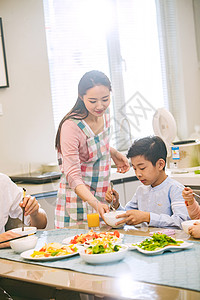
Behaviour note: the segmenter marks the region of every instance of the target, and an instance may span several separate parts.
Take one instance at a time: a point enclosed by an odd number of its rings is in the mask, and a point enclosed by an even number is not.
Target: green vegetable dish
[[[86,248],[85,253],[88,254],[100,254],[109,253],[118,252],[120,250],[121,246],[119,245],[114,245],[111,243],[101,243],[103,244],[99,244],[94,246],[90,246]]]
[[[137,246],[144,250],[150,251],[154,251],[157,250],[162,249],[167,246],[179,246],[184,242],[182,241],[178,241],[172,238],[171,237],[164,234],[154,233],[152,237],[153,238],[148,238],[144,240],[144,241],[139,244],[133,244],[133,246]]]

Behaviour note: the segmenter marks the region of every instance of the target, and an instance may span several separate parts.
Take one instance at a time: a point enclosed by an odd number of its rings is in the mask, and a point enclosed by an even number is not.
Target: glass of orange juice
[[[89,229],[98,230],[100,229],[100,221],[98,209],[98,201],[96,201],[96,209],[92,207],[92,206],[87,203],[86,202],[87,214],[87,219],[88,227]]]

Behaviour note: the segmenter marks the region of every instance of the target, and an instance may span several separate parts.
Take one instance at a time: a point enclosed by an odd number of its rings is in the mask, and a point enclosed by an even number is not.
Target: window
[[[158,107],[168,106],[164,101],[157,24],[155,0],[70,0],[66,1],[58,0],[43,0],[44,7],[47,41],[51,83],[54,118],[56,129],[62,118],[73,106],[77,98],[77,86],[82,75],[89,70],[96,69],[100,70],[107,74],[112,83],[113,95],[111,109],[112,139],[111,144],[118,149],[124,150],[129,147],[133,139],[148,135],[153,134],[152,117]]]

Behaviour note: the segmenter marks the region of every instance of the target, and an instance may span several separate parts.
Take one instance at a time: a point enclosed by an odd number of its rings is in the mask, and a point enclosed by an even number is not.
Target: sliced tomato
[[[45,253],[44,256],[45,257],[49,257],[51,255],[49,253]]]
[[[114,234],[118,239],[120,236],[120,235],[119,231],[115,230],[114,233]]]

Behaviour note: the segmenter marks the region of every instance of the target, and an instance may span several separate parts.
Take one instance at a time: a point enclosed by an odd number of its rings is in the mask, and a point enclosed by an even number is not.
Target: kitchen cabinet
[[[124,188],[125,194],[126,203],[130,201],[135,193],[137,189],[138,186],[143,184],[138,180],[134,180],[136,181],[125,182],[124,184]]]
[[[125,182],[123,179],[121,183],[115,183],[115,181],[113,181],[114,187],[114,189],[118,192],[121,205],[124,206],[131,200],[134,194],[135,193],[138,186],[141,185],[140,181],[134,178],[134,180]]]
[[[46,212],[47,216],[47,227],[44,229],[49,230],[50,230],[55,228],[54,223],[55,213],[56,201],[57,195],[57,191],[53,191],[55,192],[51,192],[36,194],[32,196],[35,196],[42,209]]]

